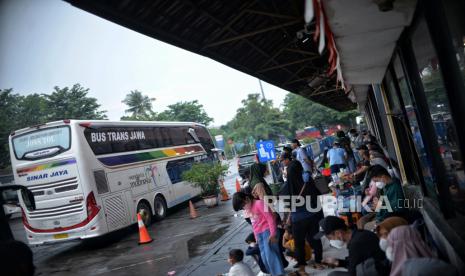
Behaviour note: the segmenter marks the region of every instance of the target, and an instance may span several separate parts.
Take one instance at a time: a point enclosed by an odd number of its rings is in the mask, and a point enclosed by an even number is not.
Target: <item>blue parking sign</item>
[[[261,162],[265,162],[273,160],[277,159],[276,158],[275,148],[274,145],[274,141],[270,140],[268,141],[264,141],[256,143],[257,153],[259,157],[259,161]]]

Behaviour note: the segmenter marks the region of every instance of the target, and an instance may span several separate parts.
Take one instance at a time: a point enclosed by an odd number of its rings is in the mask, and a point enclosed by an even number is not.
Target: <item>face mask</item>
[[[340,249],[344,247],[345,246],[345,242],[341,240],[329,240],[330,245],[335,248]]]
[[[388,246],[386,249],[385,254],[386,252],[386,257],[389,261],[393,262],[394,258],[392,250],[392,247]]]
[[[383,238],[382,237],[379,241],[379,246],[382,250],[386,252],[386,250],[388,246],[387,239]]]
[[[375,182],[376,187],[379,189],[383,189],[386,185],[386,183],[382,181],[379,181]]]

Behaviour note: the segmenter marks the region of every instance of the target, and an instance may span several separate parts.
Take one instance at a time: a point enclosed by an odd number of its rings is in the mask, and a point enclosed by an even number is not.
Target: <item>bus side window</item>
[[[161,147],[168,147],[173,146],[173,142],[171,138],[169,128],[165,127],[161,127],[160,130],[162,141],[163,145],[162,143]]]
[[[174,128],[170,128],[170,136],[172,139],[173,143],[175,146],[184,145],[187,143],[185,134],[184,133],[182,128],[180,127],[172,127]]]
[[[154,148],[158,147],[158,143],[156,137],[154,129],[150,128],[144,128],[140,130],[142,130],[144,131],[145,139],[139,140],[138,143],[138,149],[141,150]]]
[[[194,158],[188,158],[188,159],[169,161],[166,166],[167,171],[172,184],[174,184],[182,181],[182,176],[183,172],[188,171],[192,166],[194,162]]]

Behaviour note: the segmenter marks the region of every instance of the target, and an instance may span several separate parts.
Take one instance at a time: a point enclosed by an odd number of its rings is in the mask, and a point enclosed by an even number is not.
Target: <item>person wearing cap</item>
[[[293,150],[294,153],[295,151],[295,159],[300,162],[303,168],[303,176],[302,174],[305,183],[309,183],[311,178],[312,173],[314,164],[313,165],[313,160],[311,160],[308,156],[306,152],[301,146],[300,142],[296,139],[294,139],[291,144],[291,146]]]
[[[347,154],[345,150],[344,149],[340,147],[340,143],[336,140],[333,144],[333,148],[330,149],[327,154],[327,158],[329,159],[331,174],[334,174],[339,173],[340,169],[345,169],[346,167]]]
[[[301,196],[305,199],[305,204],[299,207],[291,206],[290,221],[292,225],[292,233],[295,243],[295,256],[297,263],[298,273],[304,275],[306,263],[305,254],[305,248],[306,240],[312,248],[315,255],[315,266],[320,268],[323,255],[323,250],[321,240],[316,240],[312,238],[318,231],[318,223],[323,217],[323,213],[321,209],[314,212],[306,209],[307,205],[308,205],[314,210],[318,210],[318,195],[320,194],[311,178],[308,184],[303,182],[302,173],[303,169],[301,163],[295,160],[292,160],[290,155],[284,151],[280,158],[282,163],[287,167],[288,193],[291,196]],[[306,201],[310,200],[309,205]]]
[[[376,262],[384,263],[386,258],[384,253],[379,246],[379,240],[376,234],[370,231],[365,230],[351,229],[348,228],[343,219],[335,216],[328,216],[319,222],[320,230],[321,231],[314,236],[315,239],[321,239],[321,237],[326,236],[329,240],[331,246],[339,249],[342,248],[347,247],[348,251],[348,256],[345,260],[326,258],[323,262],[339,267],[346,267],[349,271],[344,274],[339,271],[328,274],[331,275],[356,275],[356,267],[371,258]],[[380,275],[384,274],[383,271],[379,271]]]

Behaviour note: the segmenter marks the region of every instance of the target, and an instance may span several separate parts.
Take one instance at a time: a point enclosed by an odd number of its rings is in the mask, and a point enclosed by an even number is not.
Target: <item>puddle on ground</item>
[[[192,258],[203,254],[205,250],[206,245],[212,244],[227,232],[228,226],[224,226],[224,227],[219,228],[214,231],[195,236],[189,240],[187,241],[189,258]]]

